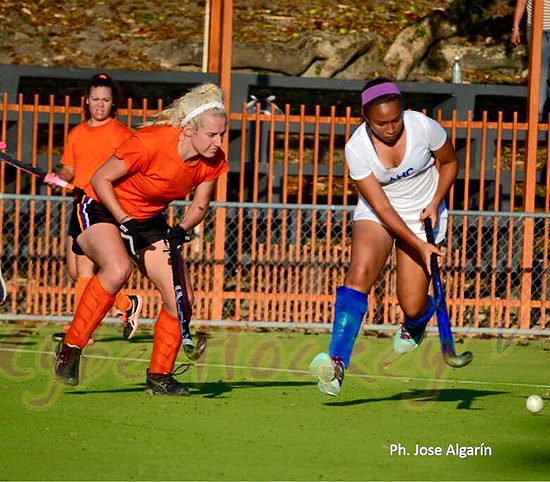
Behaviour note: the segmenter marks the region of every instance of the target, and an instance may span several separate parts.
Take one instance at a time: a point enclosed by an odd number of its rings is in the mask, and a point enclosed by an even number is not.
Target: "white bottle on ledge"
[[[462,82],[462,76],[460,62],[460,58],[456,55],[453,60],[452,67],[452,82],[456,84],[461,84]]]

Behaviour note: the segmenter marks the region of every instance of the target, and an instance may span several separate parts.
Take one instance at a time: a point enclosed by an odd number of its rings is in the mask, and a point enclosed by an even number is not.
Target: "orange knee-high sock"
[[[178,318],[172,316],[162,307],[155,325],[153,351],[151,358],[149,369],[149,373],[160,374],[167,374],[173,371],[177,354],[181,344],[181,335],[179,322]]]
[[[79,303],[83,293],[86,287],[91,279],[91,277],[78,277],[76,282],[75,303],[75,307],[77,307]]]
[[[121,291],[117,295],[115,300],[114,305],[119,311],[124,312],[129,309],[131,308],[132,304],[127,294],[126,293]]]
[[[72,322],[68,331],[65,337],[65,343],[82,348],[86,345],[92,334],[114,304],[115,296],[104,289],[99,280],[96,274],[89,282],[82,295],[81,301],[78,305]]]

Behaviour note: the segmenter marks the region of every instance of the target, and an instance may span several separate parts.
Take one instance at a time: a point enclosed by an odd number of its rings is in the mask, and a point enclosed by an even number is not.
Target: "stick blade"
[[[453,352],[444,353],[444,358],[446,363],[452,367],[456,368],[460,368],[465,366],[469,364],[473,359],[473,352],[467,351],[459,355]]]
[[[196,344],[190,343],[185,343],[185,339],[183,343],[182,342],[183,349],[186,355],[190,360],[194,361],[200,358],[204,352],[206,348],[207,342],[207,337],[204,335],[198,335],[197,339]]]

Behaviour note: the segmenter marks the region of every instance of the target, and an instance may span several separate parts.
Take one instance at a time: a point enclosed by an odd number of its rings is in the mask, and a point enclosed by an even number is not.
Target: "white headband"
[[[224,104],[218,101],[213,101],[215,102],[210,102],[202,105],[192,110],[189,114],[185,116],[181,123],[181,127],[184,127],[186,125],[195,117],[210,109],[217,108],[221,110],[225,113],[225,108]]]

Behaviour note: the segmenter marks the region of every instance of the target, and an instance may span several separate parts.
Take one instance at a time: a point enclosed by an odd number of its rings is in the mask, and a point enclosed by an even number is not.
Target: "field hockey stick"
[[[452,331],[445,299],[445,294],[442,283],[436,254],[432,254],[430,260],[432,279],[436,309],[436,313],[441,349],[446,363],[451,366],[457,368],[464,367],[472,361],[473,355],[469,350],[459,355],[455,353]],[[435,245],[431,219],[428,217],[424,222],[427,239],[430,244]]]
[[[189,328],[189,315],[191,312],[187,295],[187,290],[183,268],[183,258],[180,251],[180,244],[178,239],[167,239],[169,248],[169,253],[174,285],[176,304],[182,339],[182,346],[185,353],[190,360],[197,360],[202,354],[206,348],[206,336],[198,336],[196,346],[192,339]]]
[[[3,152],[0,152],[0,161],[38,178],[42,182],[46,182],[53,185],[70,190],[74,190],[74,186],[66,181],[65,181],[55,174],[47,172],[39,168],[20,161]],[[0,142],[0,149],[6,149],[6,142]]]

